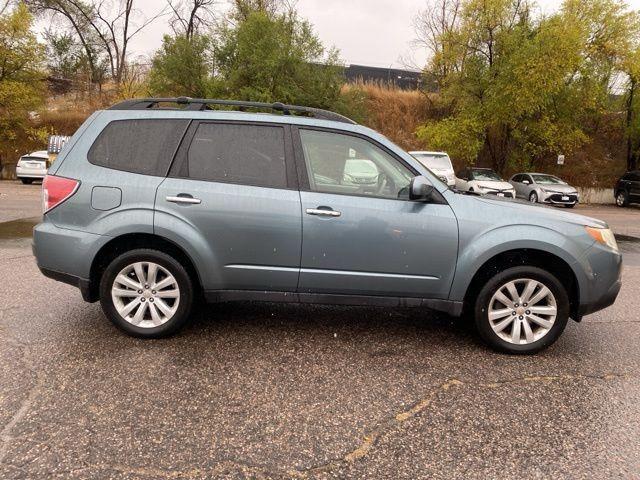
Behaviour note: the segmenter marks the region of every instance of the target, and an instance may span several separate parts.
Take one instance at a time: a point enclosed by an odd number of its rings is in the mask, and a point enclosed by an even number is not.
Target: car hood
[[[502,210],[505,215],[512,216],[521,216],[528,219],[529,223],[545,224],[545,220],[571,223],[575,225],[588,226],[599,228],[608,228],[607,223],[601,220],[573,213],[566,212],[553,207],[545,206],[524,201],[506,199],[490,196],[468,196],[470,201],[474,201],[481,202]]]
[[[574,193],[577,191],[576,188],[566,184],[562,184],[546,185],[538,184],[538,186],[548,192],[569,193]]]
[[[513,185],[507,182],[497,181],[492,181],[476,180],[478,186],[484,188],[494,189],[501,190],[509,190],[513,189]]]

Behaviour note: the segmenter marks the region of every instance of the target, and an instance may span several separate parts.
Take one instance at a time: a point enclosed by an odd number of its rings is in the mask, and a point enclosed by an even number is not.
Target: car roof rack
[[[284,104],[279,102],[274,103],[213,99],[196,99],[188,97],[178,97],[176,98],[146,98],[126,100],[111,106],[108,110],[135,110],[158,109],[199,111],[210,110],[211,106],[232,107],[240,111],[246,111],[246,109],[255,109],[268,110],[276,112],[280,112],[284,115],[290,115],[294,113],[318,119],[334,121],[352,124],[356,124],[356,122],[347,117],[334,112],[316,108]],[[165,107],[161,104],[177,104],[179,107]]]

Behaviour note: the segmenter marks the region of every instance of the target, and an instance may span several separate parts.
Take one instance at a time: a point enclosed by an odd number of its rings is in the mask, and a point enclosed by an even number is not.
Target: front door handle
[[[308,208],[310,209],[306,209],[306,214],[311,215],[320,216],[337,217],[341,216],[341,212],[329,209],[324,209],[320,208],[316,209]]]
[[[165,200],[172,203],[187,204],[201,204],[201,200],[190,195],[181,194],[177,196],[167,196]]]

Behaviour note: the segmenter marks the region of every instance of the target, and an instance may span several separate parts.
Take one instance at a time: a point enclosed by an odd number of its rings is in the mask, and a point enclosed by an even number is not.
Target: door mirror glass
[[[416,176],[411,180],[410,187],[410,194],[409,196],[410,200],[419,201],[428,201],[432,196],[434,188],[424,176]]]
[[[532,183],[528,180],[522,180],[522,183],[526,185],[530,185]]]

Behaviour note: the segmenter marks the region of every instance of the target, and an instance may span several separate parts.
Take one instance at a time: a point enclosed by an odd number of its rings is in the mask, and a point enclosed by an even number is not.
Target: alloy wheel
[[[169,321],[175,314],[178,308],[180,300],[180,291],[177,280],[167,269],[156,263],[150,262],[137,262],[127,266],[121,270],[115,278],[111,290],[111,295],[113,303],[119,315],[127,322],[141,328],[154,328],[162,325]]]
[[[549,288],[539,281],[528,278],[523,278],[507,282],[496,290],[489,303],[488,316],[490,325],[494,333],[503,340],[509,343],[519,345],[525,345],[533,343],[544,337],[554,325],[558,311],[555,297]]]
[[[616,202],[618,206],[624,206],[625,202],[625,196],[623,192],[620,192],[616,197]]]

